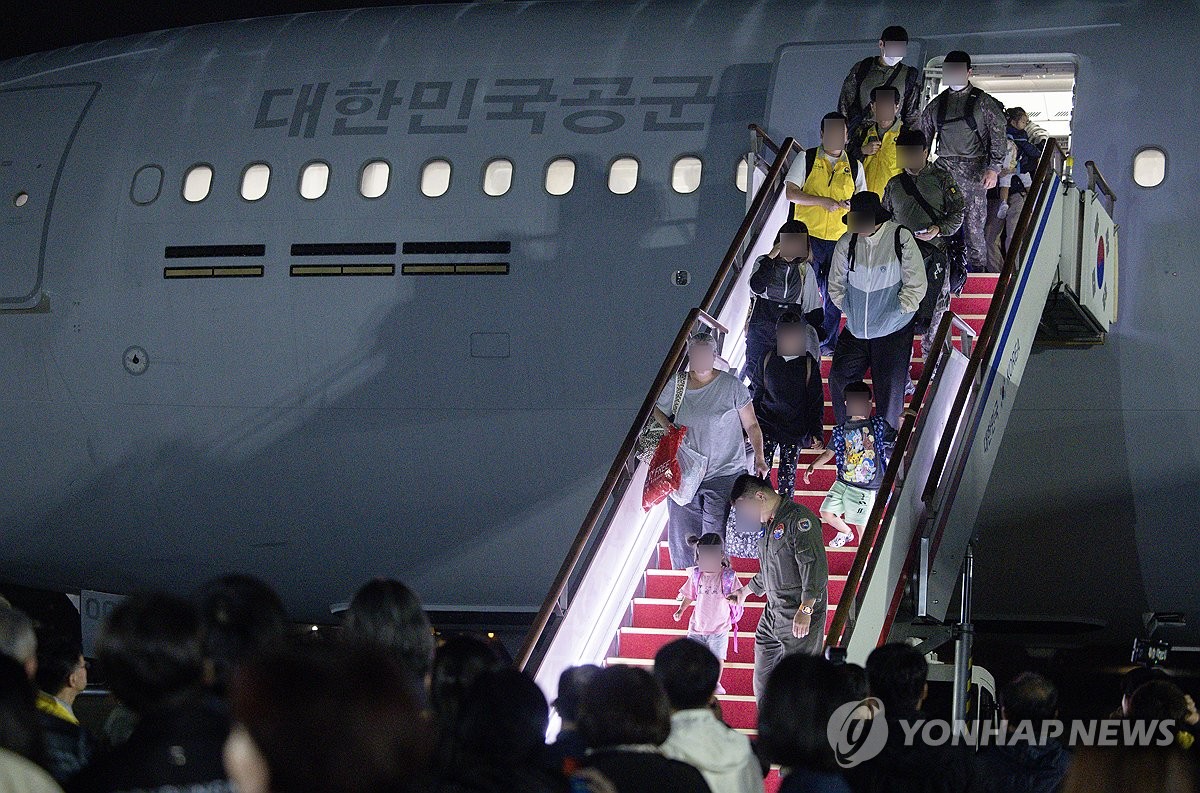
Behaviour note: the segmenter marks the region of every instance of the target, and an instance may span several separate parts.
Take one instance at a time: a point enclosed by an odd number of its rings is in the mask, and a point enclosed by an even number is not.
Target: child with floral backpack
[[[706,533],[700,537],[691,536],[686,541],[695,548],[697,565],[686,568],[687,577],[678,594],[680,604],[672,618],[678,623],[689,604],[695,606],[689,622],[688,637],[706,645],[723,664],[727,654],[729,634],[733,629],[736,650],[737,624],[743,613],[743,606],[727,599],[742,586],[725,553],[723,541],[718,533]],[[723,687],[718,683],[717,694],[725,693]]]

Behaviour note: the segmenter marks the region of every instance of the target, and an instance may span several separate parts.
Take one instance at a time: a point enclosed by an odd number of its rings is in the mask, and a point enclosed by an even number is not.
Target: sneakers
[[[853,533],[843,533],[839,532],[829,543],[829,547],[834,548],[841,548],[854,539]]]

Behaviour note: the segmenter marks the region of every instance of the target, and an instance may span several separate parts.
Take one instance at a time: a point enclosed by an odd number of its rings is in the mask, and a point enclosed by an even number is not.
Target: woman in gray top
[[[717,350],[715,338],[709,332],[697,332],[688,341],[689,369],[687,387],[673,423],[688,428],[688,444],[708,460],[705,476],[692,502],[682,506],[669,500],[668,539],[672,568],[684,569],[694,564],[694,550],[687,543],[688,537],[713,532],[724,538],[732,487],[738,476],[747,472],[743,432],[749,437],[755,455],[754,473],[766,477],[770,468],[764,458],[762,434],[746,386],[734,375],[714,368]],[[673,406],[675,386],[673,381],[661,394],[653,412],[654,420],[669,430],[673,425],[667,413]]]

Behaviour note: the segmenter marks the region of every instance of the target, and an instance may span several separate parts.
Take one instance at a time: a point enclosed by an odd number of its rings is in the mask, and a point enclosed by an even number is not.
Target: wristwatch
[[[814,608],[811,606],[806,606],[802,605],[799,610],[806,615],[810,615],[811,616],[814,612]]]

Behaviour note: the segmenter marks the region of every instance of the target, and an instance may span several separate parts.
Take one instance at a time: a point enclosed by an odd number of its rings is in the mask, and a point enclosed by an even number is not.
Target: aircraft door
[[[26,308],[36,305],[41,295],[46,241],[53,205],[63,166],[82,119],[99,88],[96,83],[0,88],[0,310]]]
[[[805,148],[818,144],[820,119],[827,113],[836,110],[842,84],[854,65],[865,57],[878,54],[878,39],[860,41],[819,43],[792,43],[783,45],[777,50],[772,75],[765,127],[776,141],[791,135]],[[925,61],[923,41],[912,39],[903,63],[922,69]]]

